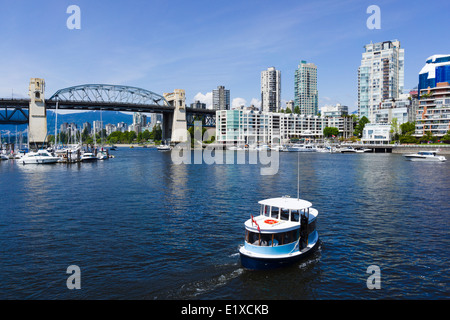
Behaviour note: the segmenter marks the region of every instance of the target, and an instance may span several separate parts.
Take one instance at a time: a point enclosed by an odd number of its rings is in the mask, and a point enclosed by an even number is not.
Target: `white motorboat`
[[[341,154],[342,153],[357,153],[357,150],[352,147],[346,147],[348,148],[340,149]]]
[[[97,155],[98,160],[107,160],[109,157],[106,149],[102,147],[102,148],[99,149]]]
[[[253,214],[244,224],[246,233],[244,245],[239,250],[242,266],[248,269],[269,269],[279,267],[296,261],[310,254],[317,246],[319,242],[319,237],[316,227],[316,222],[318,214],[317,210],[311,207],[311,203],[305,200],[286,197],[280,197],[258,201],[261,206],[259,216],[254,217]]]
[[[295,144],[287,147],[287,150],[293,152],[317,152],[317,148],[316,146],[312,144],[307,144],[297,143]]]
[[[94,155],[94,153],[89,152],[85,152],[81,157],[81,161],[86,162],[95,161],[99,159]]]
[[[5,154],[1,153],[0,156],[0,160],[9,160],[9,157]]]
[[[53,155],[46,150],[39,150],[36,152],[31,152],[27,153],[17,160],[19,163],[26,164],[47,164],[56,163],[60,161],[59,157]]]
[[[172,148],[171,149],[170,145],[162,144],[158,146],[157,145],[157,150],[160,151],[170,151]]]
[[[97,155],[97,159],[100,160],[107,160],[108,158],[108,156],[105,151],[99,151]]]
[[[412,161],[446,161],[446,158],[443,156],[439,156],[437,155],[438,151],[420,151],[414,154],[407,154],[403,155],[405,158],[405,160]]]

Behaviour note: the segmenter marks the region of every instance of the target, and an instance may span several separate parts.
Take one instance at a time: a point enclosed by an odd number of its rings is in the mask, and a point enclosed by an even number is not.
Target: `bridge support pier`
[[[44,95],[45,91],[45,83],[44,79],[36,78],[31,78],[29,86],[29,94],[30,98],[29,109],[29,117],[28,136],[30,148],[41,148],[47,144],[47,119],[45,101]]]
[[[166,100],[171,106],[175,107],[172,117],[172,123],[170,132],[171,138],[170,140],[171,144],[183,142],[187,142],[187,123],[186,118],[185,95],[185,91],[182,89],[176,89],[171,93],[164,93],[163,95]],[[164,118],[164,132],[169,134],[169,128],[166,129],[170,123],[170,115],[167,120]],[[166,118],[166,113],[163,117]]]

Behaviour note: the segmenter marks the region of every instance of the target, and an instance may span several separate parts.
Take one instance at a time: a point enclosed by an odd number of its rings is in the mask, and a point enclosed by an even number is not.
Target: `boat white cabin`
[[[286,197],[280,197],[259,201],[260,207],[260,212],[258,216],[252,216],[245,223],[245,243],[239,250],[243,267],[250,269],[268,269],[277,267],[291,263],[296,261],[310,253],[316,248],[319,240],[318,232],[316,230],[316,222],[318,214],[317,210],[311,207],[311,203],[305,200]]]
[[[43,150],[39,150],[36,152],[31,152],[27,153],[18,159],[16,160],[20,163],[25,164],[47,164],[56,163],[60,161],[59,157],[53,155],[46,150],[41,149]]]
[[[446,161],[446,158],[443,156],[439,156],[437,155],[438,151],[420,151],[414,154],[407,154],[403,155],[405,158],[405,160],[412,161],[437,161],[441,162],[442,161]]]

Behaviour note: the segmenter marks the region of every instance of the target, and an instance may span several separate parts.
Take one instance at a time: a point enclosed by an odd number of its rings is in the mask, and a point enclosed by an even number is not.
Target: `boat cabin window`
[[[298,240],[299,236],[299,229],[281,233],[267,234],[262,234],[257,232],[253,232],[246,230],[246,242],[252,245],[259,246],[273,246],[284,245],[292,243]]]

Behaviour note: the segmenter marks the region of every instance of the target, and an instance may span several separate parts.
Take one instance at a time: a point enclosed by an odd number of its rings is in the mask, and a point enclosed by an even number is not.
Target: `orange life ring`
[[[264,223],[269,224],[275,224],[279,222],[277,221],[272,219],[268,219],[264,221]]]

